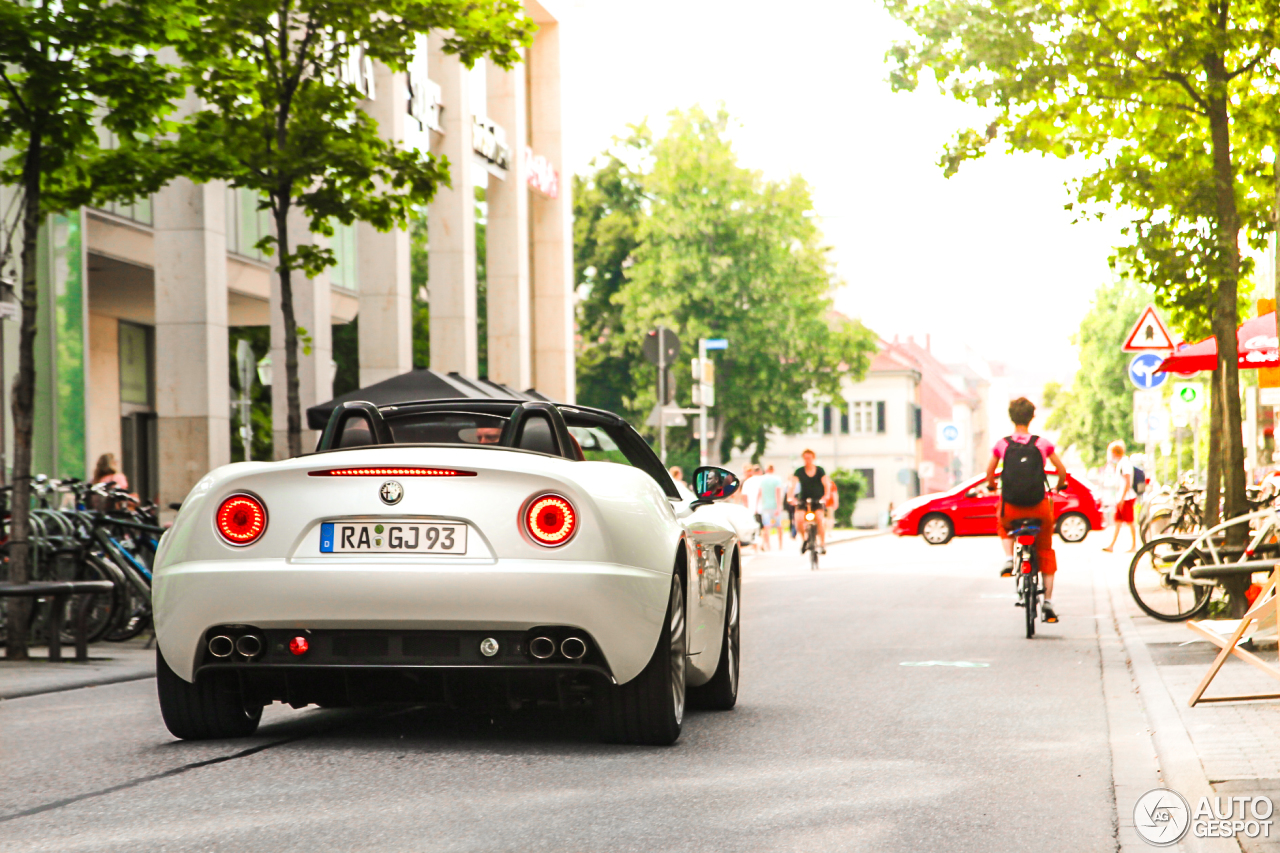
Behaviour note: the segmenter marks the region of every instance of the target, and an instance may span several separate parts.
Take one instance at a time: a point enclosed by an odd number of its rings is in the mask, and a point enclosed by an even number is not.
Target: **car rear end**
[[[464,687],[488,682],[507,692],[515,685],[535,698],[558,697],[577,680],[629,681],[648,663],[661,628],[681,532],[667,501],[650,477],[624,465],[565,460],[541,454],[494,448],[380,447],[324,453],[276,463],[246,463],[223,467],[202,480],[188,497],[157,558],[154,589],[157,636],[165,661],[177,677],[193,683],[205,673],[235,670],[253,697],[299,704],[445,700]]]

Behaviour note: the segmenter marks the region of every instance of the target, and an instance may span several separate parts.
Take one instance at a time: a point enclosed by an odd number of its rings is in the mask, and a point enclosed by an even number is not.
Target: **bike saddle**
[[[1027,536],[1033,536],[1039,533],[1041,526],[1040,522],[1035,521],[1021,523],[1016,527],[1010,531],[1010,536],[1014,537]]]

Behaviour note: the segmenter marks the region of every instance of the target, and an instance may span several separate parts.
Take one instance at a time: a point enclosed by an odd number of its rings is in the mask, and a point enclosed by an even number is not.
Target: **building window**
[[[358,282],[356,271],[356,223],[348,225],[337,223],[334,227],[334,234],[330,242],[337,264],[329,269],[330,281],[332,285],[356,291]]]
[[[922,411],[921,407],[913,403],[908,403],[907,414],[908,417],[907,422],[909,436],[917,439],[922,438],[923,434],[922,421]]]
[[[151,365],[148,329],[143,326],[121,321],[118,326],[118,338],[120,399],[122,403],[146,407],[151,407]]]
[[[850,420],[848,408],[846,408],[841,410],[840,417],[840,429],[842,434],[849,434],[850,428]]]
[[[833,407],[825,404],[822,408],[822,434],[829,435],[832,433]]]
[[[116,202],[109,202],[98,208],[109,213],[147,225],[154,225],[151,196],[144,196],[130,203]],[[99,137],[100,143],[106,149],[113,150],[118,147],[118,139],[114,133],[99,124],[96,129]]]
[[[884,433],[884,402],[862,401],[856,401],[849,404],[848,431],[852,434]]]
[[[258,241],[271,232],[270,221],[270,211],[266,209],[259,209],[259,196],[248,188],[238,188],[228,186],[226,190],[226,230],[227,248],[229,252],[259,260],[265,260],[266,256],[255,247]]]
[[[875,498],[875,468],[862,468],[857,470],[862,476],[866,483],[866,492],[860,498]]]

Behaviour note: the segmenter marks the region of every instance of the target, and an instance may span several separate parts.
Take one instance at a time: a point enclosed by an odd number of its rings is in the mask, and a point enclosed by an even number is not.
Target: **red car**
[[[981,488],[985,475],[967,481],[947,492],[921,496],[901,505],[893,512],[893,532],[899,536],[921,536],[929,544],[942,545],[950,541],[953,536],[996,535],[996,515],[1000,496]],[[1085,483],[1068,474],[1065,491],[1052,491],[1057,532],[1063,541],[1072,543],[1082,541],[1090,530],[1103,528],[1101,502]]]

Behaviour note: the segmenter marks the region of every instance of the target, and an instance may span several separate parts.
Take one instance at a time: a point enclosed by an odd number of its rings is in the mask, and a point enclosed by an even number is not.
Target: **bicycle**
[[[1035,623],[1040,601],[1044,591],[1038,555],[1035,549],[1035,540],[1040,531],[1040,521],[1029,520],[1020,522],[1009,534],[1014,541],[1014,564],[1017,569],[1016,573],[1019,599],[1018,605],[1024,608],[1026,638],[1033,638],[1035,633]]]
[[[804,542],[802,546],[802,552],[807,552],[809,557],[810,570],[818,571],[818,560],[817,525],[815,509],[816,499],[806,497],[803,501],[804,511],[804,518],[806,522],[806,530]]]
[[[1193,537],[1162,537],[1147,543],[1135,554],[1129,569],[1129,586],[1132,597],[1144,612],[1156,619],[1168,622],[1188,620],[1207,609],[1214,591],[1232,565],[1280,555],[1280,515],[1275,508],[1269,507],[1228,520]],[[1225,531],[1230,527],[1244,524],[1250,527],[1252,535],[1243,549],[1225,547]]]

